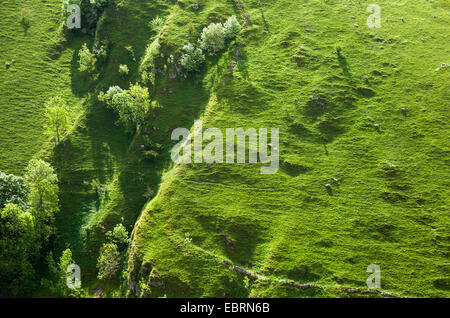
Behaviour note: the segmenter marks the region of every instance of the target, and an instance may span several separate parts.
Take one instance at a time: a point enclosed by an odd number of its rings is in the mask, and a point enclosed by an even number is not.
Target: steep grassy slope
[[[59,34],[61,0],[20,1],[4,0],[0,6],[0,55],[3,63],[16,58],[16,64],[0,72],[0,171],[20,174],[31,156],[42,156],[53,163],[59,175],[61,211],[56,220],[57,232],[53,251],[56,258],[69,245],[82,271],[83,287],[98,287],[96,261],[106,231],[122,221],[133,236],[126,273],[131,295],[150,297],[166,296],[306,297],[351,295],[343,288],[365,288],[368,264],[381,265],[382,290],[406,296],[449,296],[448,144],[449,70],[440,63],[449,63],[448,29],[450,22],[448,1],[377,1],[383,11],[381,29],[368,29],[365,23],[369,1],[207,0],[121,0],[119,6],[109,5],[100,19],[94,37],[75,33],[64,39]],[[260,164],[194,164],[173,166],[170,158],[171,134],[176,127],[191,127],[199,117],[206,127],[280,128],[280,171],[274,175],[260,175]],[[98,93],[115,84],[123,88],[142,79],[139,69],[148,45],[159,37],[162,49],[154,85],[148,85],[153,105],[159,106],[140,133],[128,132],[117,122],[117,115],[96,100]],[[198,73],[183,77],[176,68],[182,47],[187,41],[196,42],[203,27],[212,22],[223,22],[234,13],[244,25],[244,11],[250,25],[217,56],[207,58],[207,65]],[[42,133],[43,106],[47,98],[62,95],[73,110],[72,119],[79,118],[75,128],[53,152]],[[99,67],[97,80],[78,71],[78,51],[84,42],[90,47],[102,41],[109,42],[108,59]],[[105,287],[107,296],[125,296],[118,279]],[[147,24],[158,15],[166,20],[160,36]],[[27,28],[20,24],[20,8],[30,8],[31,22]],[[119,64],[127,64],[131,72],[126,76],[119,75]],[[239,59],[231,76],[229,69],[241,44]],[[156,157],[146,155],[149,150],[158,152]],[[331,183],[333,189],[327,193],[326,184]],[[107,194],[101,196],[98,186]],[[200,10],[192,9],[199,2]],[[172,55],[175,63],[166,60]],[[399,110],[406,107],[406,116]]]
[[[449,296],[448,232],[448,117],[449,77],[448,68],[439,66],[448,59],[449,4],[444,1],[378,2],[382,9],[382,25],[379,30],[365,27],[367,2],[347,1],[242,1],[251,23],[239,41],[246,45],[232,77],[227,72],[234,56],[233,46],[217,61],[212,61],[202,83],[211,93],[208,105],[201,117],[206,127],[280,127],[281,171],[274,175],[259,175],[259,165],[239,164],[194,164],[177,166],[165,175],[158,195],[145,209],[135,228],[130,267],[130,280],[132,284],[141,279],[146,296],[166,294],[170,296],[346,296],[342,288],[365,288],[368,264],[380,264],[382,275],[382,290],[406,296]],[[244,276],[231,270],[223,258],[262,277],[245,288]],[[301,289],[284,285],[279,280],[316,284],[317,288]],[[191,9],[187,4],[183,15],[192,16]],[[342,56],[336,55],[336,44],[342,48]],[[327,183],[333,184],[329,193],[323,185]],[[175,37],[173,45],[182,44]],[[406,107],[406,116],[399,110]]]
[[[5,0],[0,4],[0,56],[1,60],[0,87],[0,170],[20,174],[27,163],[41,148],[46,140],[42,133],[43,109],[45,102],[51,97],[56,95],[64,97],[71,109],[71,114],[75,119],[80,110],[80,98],[77,88],[78,84],[73,82],[71,77],[73,70],[72,62],[75,49],[79,44],[80,40],[74,39],[63,49],[57,52],[55,48],[61,40],[59,36],[61,1],[57,0],[37,1],[29,0],[25,1]],[[22,24],[21,19],[22,10],[24,8],[30,24]],[[5,66],[6,61],[12,65],[8,70]],[[12,64],[14,58],[16,63]]]

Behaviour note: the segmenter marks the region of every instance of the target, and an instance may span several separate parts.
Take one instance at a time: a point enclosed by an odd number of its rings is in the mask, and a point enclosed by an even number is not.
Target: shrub
[[[119,267],[120,255],[117,245],[113,243],[106,243],[101,248],[97,263],[98,274],[98,278],[101,280],[108,281],[113,279],[116,275],[117,271]]]
[[[211,54],[215,54],[225,48],[225,31],[223,25],[220,23],[213,23],[203,29],[200,40],[199,40],[201,48]]]
[[[194,71],[198,71],[201,65],[204,63],[205,59],[202,49],[198,48],[195,48],[191,43],[187,43],[183,48],[184,53],[180,61],[181,65],[186,71],[190,72]]]
[[[159,56],[160,52],[160,48],[161,46],[158,39],[157,39],[147,46],[145,54],[140,66],[140,71],[142,72],[151,68],[154,67],[156,57]]]
[[[237,35],[241,28],[241,26],[236,17],[236,16],[233,15],[228,19],[227,20],[224,24],[225,37],[227,40],[231,40],[232,39]]]
[[[118,86],[110,86],[108,90],[106,94],[105,95],[102,91],[99,95],[99,100],[108,103],[112,103],[113,98],[116,94],[121,93],[123,92],[122,88],[121,88]]]
[[[29,26],[31,22],[31,11],[27,8],[22,8],[20,11],[20,18],[21,18],[20,22],[21,22],[23,26]]]
[[[154,32],[159,33],[162,29],[164,27],[165,21],[164,19],[158,16],[157,15],[149,24],[149,25]]]
[[[96,59],[94,54],[92,54],[85,43],[82,47],[79,52],[79,71],[83,72],[86,71],[90,72],[94,71]]]
[[[124,245],[128,244],[129,240],[128,236],[128,232],[123,224],[117,224],[113,229],[112,231],[107,231],[106,235],[111,243],[115,244],[119,247],[123,247]]]
[[[129,69],[127,65],[123,64],[122,63],[119,67],[119,73],[122,75],[127,75],[129,73]]]

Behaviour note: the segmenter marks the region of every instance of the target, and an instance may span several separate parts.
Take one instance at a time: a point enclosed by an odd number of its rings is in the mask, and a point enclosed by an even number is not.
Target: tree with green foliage
[[[17,204],[25,210],[27,209],[27,204],[28,188],[25,181],[22,177],[16,176],[12,174],[6,174],[0,171],[0,209],[4,208],[5,204],[12,203]]]
[[[110,242],[116,245],[120,248],[122,248],[127,244],[129,243],[129,236],[128,232],[123,224],[117,224],[113,229],[112,231],[108,231],[106,234]]]
[[[45,115],[46,121],[44,126],[46,134],[50,135],[55,137],[55,143],[59,145],[61,135],[62,135],[67,131],[70,126],[69,116],[67,111],[67,107],[65,101],[60,97],[53,97],[46,103],[45,110]]]
[[[106,243],[101,247],[97,263],[98,274],[98,278],[104,281],[108,281],[112,280],[116,276],[118,268],[119,268],[120,256],[117,245],[113,243]]]
[[[225,38],[228,40],[230,40],[234,38],[239,32],[241,28],[241,24],[238,21],[236,17],[237,16],[232,15],[224,24]]]
[[[150,110],[150,100],[149,93],[147,88],[143,87],[136,83],[136,84],[130,86],[129,90],[127,90],[128,99],[129,103],[129,107],[131,115],[131,120],[136,126],[138,130],[144,123],[145,119],[148,114]]]
[[[225,29],[221,23],[213,23],[203,29],[199,42],[202,49],[203,49],[212,55],[224,49],[225,45]]]
[[[79,56],[79,71],[82,72],[88,71],[86,72],[91,73],[95,70],[96,59],[95,54],[91,53],[86,43],[84,43],[78,54]]]
[[[203,63],[205,62],[205,57],[201,48],[195,48],[191,43],[187,43],[183,48],[184,53],[181,58],[180,63],[181,65],[186,71],[191,72],[198,71]]]
[[[52,231],[55,215],[59,212],[58,185],[58,179],[53,169],[50,164],[42,160],[32,159],[27,166],[27,172],[25,178],[26,183],[30,190],[28,200],[31,214],[35,217],[37,232],[45,242]]]
[[[24,212],[22,208],[18,205],[9,203],[0,212],[0,288],[3,292],[13,294],[11,295],[26,294],[35,285],[34,278],[34,270],[33,265],[39,253],[40,247],[35,229],[35,218],[28,212]]]
[[[117,86],[110,87],[105,95],[103,92],[99,94],[98,99],[104,102],[115,111],[118,113],[121,122],[128,126],[134,125],[138,131],[144,123],[147,116],[151,108],[149,93],[147,88],[143,87],[136,83],[136,84],[130,86],[129,90],[123,90]]]
[[[72,251],[68,247],[62,254],[59,261],[57,271],[57,280],[55,292],[60,297],[81,297],[81,288],[69,288],[67,281],[71,274],[71,271],[68,272],[69,265],[75,264],[72,255]]]

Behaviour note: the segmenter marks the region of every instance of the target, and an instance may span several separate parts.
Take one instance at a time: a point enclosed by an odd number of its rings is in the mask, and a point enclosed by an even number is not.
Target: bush
[[[127,75],[129,73],[129,69],[127,65],[123,64],[122,63],[119,67],[119,74],[123,75]]]
[[[20,11],[20,18],[21,18],[20,22],[21,22],[23,26],[29,26],[31,22],[31,11],[27,8],[22,8]]]
[[[119,268],[120,256],[117,245],[111,243],[107,243],[102,246],[97,263],[98,273],[98,278],[101,280],[108,281],[113,279],[116,275],[118,268]]]
[[[184,53],[180,61],[181,65],[186,71],[190,72],[194,71],[198,71],[201,66],[204,62],[205,61],[205,57],[202,50],[199,48],[195,48],[191,43],[187,43],[183,48]]]
[[[79,52],[79,71],[82,72],[86,71],[90,72],[94,71],[95,67],[96,59],[94,54],[92,54],[85,43],[82,47]]]
[[[108,104],[112,103],[113,98],[116,94],[121,93],[123,92],[122,88],[121,88],[118,86],[111,86],[106,93],[100,92],[99,96],[98,97],[99,101],[100,101],[104,102]]]
[[[157,15],[149,24],[149,25],[154,32],[159,33],[162,29],[164,27],[165,21],[164,19],[158,16]]]
[[[119,247],[123,247],[124,245],[128,244],[129,240],[128,236],[128,232],[123,224],[117,224],[113,229],[112,231],[107,231],[106,235],[111,243],[115,244]]]
[[[227,40],[231,40],[232,39],[237,35],[241,28],[241,26],[236,17],[236,16],[233,15],[224,23],[225,37]]]
[[[204,28],[202,32],[201,37],[199,41],[201,48],[211,54],[215,54],[225,48],[225,29],[221,23],[213,23]]]

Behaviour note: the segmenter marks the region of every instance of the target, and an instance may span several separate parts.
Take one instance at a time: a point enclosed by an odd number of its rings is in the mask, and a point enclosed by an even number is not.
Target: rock
[[[94,294],[96,297],[103,298],[104,294],[104,291],[102,287],[98,286],[94,289]]]
[[[5,66],[7,70],[10,66],[10,63],[6,62],[5,65]]]
[[[329,189],[331,188],[331,184],[325,184],[325,186],[328,190]]]
[[[359,25],[358,24],[354,24],[354,27],[359,27]]]
[[[200,4],[194,4],[193,6],[192,4],[192,8],[195,12],[196,11],[200,10],[201,6]]]
[[[401,17],[402,22],[405,22],[404,17]]]
[[[11,63],[14,64],[16,63],[16,60],[14,59],[12,59]]]
[[[291,286],[296,288],[305,289],[317,287],[313,284],[301,284],[290,281],[284,281],[280,283],[282,284],[280,285]]]
[[[86,28],[82,28],[81,31],[82,34],[87,34],[87,29]]]

